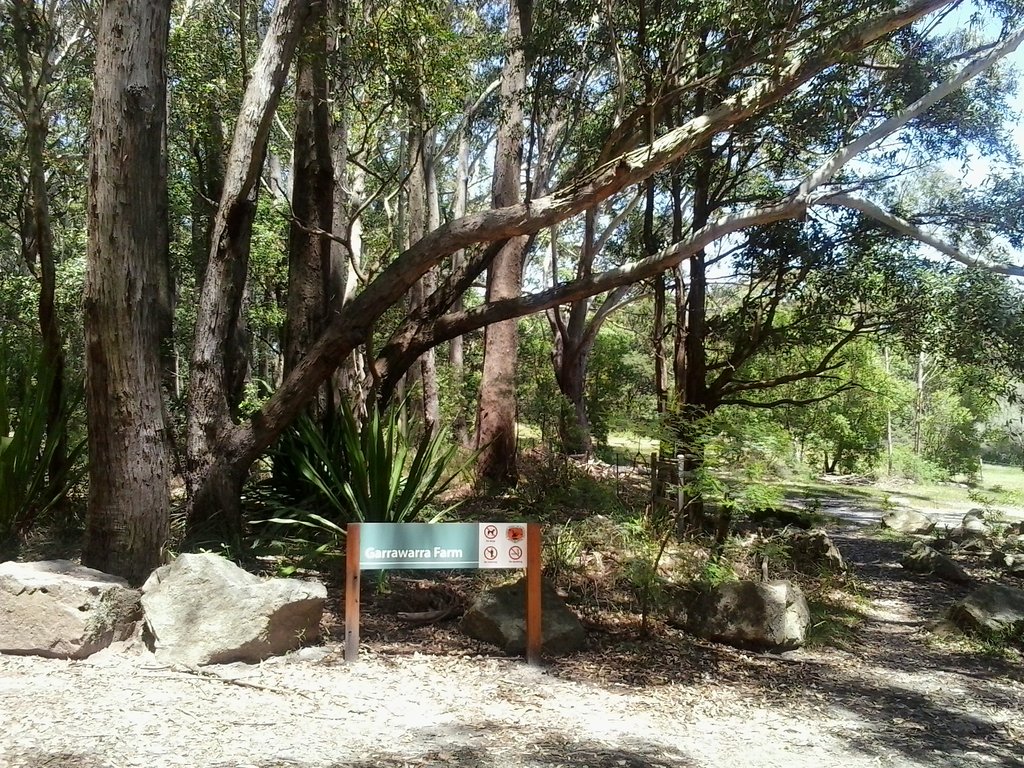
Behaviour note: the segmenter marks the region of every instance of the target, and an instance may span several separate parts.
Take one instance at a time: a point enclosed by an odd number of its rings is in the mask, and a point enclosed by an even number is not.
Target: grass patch
[[[964,477],[957,482],[916,483],[909,485],[893,479],[880,481],[878,487],[882,493],[906,498],[941,510],[956,511],[962,508],[984,506],[978,499],[990,499],[993,507],[1019,511],[1019,507],[1024,507],[1024,472],[1020,468],[997,465],[984,465],[979,479],[968,483]]]
[[[858,644],[859,629],[865,619],[864,613],[850,603],[854,602],[844,595],[831,597],[822,596],[809,598],[808,602],[811,618],[811,623],[808,629],[806,647],[811,648],[829,647],[849,650]]]
[[[929,635],[928,644],[935,649],[945,652],[969,656],[979,656],[1018,665],[1024,663],[1024,646],[1019,639],[1003,633],[964,633],[950,626],[946,631],[936,632]]]

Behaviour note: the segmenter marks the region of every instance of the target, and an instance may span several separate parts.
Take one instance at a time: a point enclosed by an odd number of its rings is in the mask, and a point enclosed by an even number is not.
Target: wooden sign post
[[[541,533],[539,524],[507,523],[352,523],[347,526],[345,594],[345,660],[352,663],[358,659],[360,600],[360,575],[362,570],[417,569],[523,569],[526,576],[526,656],[530,664],[540,664],[542,641],[542,585]]]

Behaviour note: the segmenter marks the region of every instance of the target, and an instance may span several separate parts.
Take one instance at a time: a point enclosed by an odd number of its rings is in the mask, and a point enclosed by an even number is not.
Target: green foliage
[[[898,477],[903,477],[920,483],[934,483],[947,481],[951,475],[947,469],[926,458],[916,455],[910,447],[898,446],[893,449],[893,474]]]
[[[738,577],[730,562],[723,559],[708,559],[704,564],[697,579],[698,583],[707,588],[713,588],[727,582],[736,580]]]
[[[606,325],[598,334],[589,361],[585,401],[593,438],[600,443],[607,443],[609,432],[626,428],[635,430],[649,421],[655,410],[653,386],[653,358],[645,349],[637,344],[636,333]]]
[[[437,521],[454,507],[434,511],[431,506],[461,472],[461,468],[450,470],[457,448],[447,445],[441,432],[422,435],[414,445],[400,427],[399,408],[391,408],[383,414],[374,405],[361,425],[346,403],[341,412],[322,426],[308,416],[301,417],[279,442],[272,456],[274,475],[269,488],[258,489],[255,501],[273,515],[261,522],[265,525],[283,526],[288,530],[283,540],[281,528],[264,528],[261,540],[307,545],[307,554],[323,555],[344,536],[345,524],[352,522],[388,522]],[[312,541],[295,532],[296,526],[317,532]]]
[[[570,572],[577,568],[584,549],[585,543],[579,524],[571,521],[552,527],[545,534],[543,558],[546,568],[556,575],[565,572]]]
[[[625,511],[625,505],[619,497],[614,482],[595,477],[561,454],[544,451],[537,454],[538,460],[524,464],[519,491],[524,513],[535,519],[542,520],[567,516],[577,518],[599,515],[617,518]]]
[[[46,475],[50,462],[61,441],[69,435],[69,417],[75,403],[65,398],[56,430],[47,432],[48,397],[52,387],[54,372],[48,369],[38,356],[26,358],[21,382],[12,356],[6,345],[0,345],[0,492],[0,545],[10,545],[62,501],[84,473],[84,467],[77,463],[85,448],[84,440],[70,451],[65,471],[60,476],[51,478]]]

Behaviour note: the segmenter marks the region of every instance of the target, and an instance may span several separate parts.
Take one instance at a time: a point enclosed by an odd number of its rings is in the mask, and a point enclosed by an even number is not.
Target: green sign
[[[364,570],[405,569],[447,569],[524,568],[526,564],[526,525],[519,523],[366,523],[359,525],[359,567]]]

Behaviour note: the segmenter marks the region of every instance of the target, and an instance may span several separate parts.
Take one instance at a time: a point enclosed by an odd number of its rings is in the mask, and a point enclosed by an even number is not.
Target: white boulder
[[[195,665],[237,662],[258,662],[317,640],[319,636],[319,625],[326,598],[326,589],[322,584],[294,579],[265,579],[251,574],[224,558],[213,554],[183,554],[170,564],[155,571],[143,586],[142,604],[145,620],[145,640],[159,660],[170,664]]]

